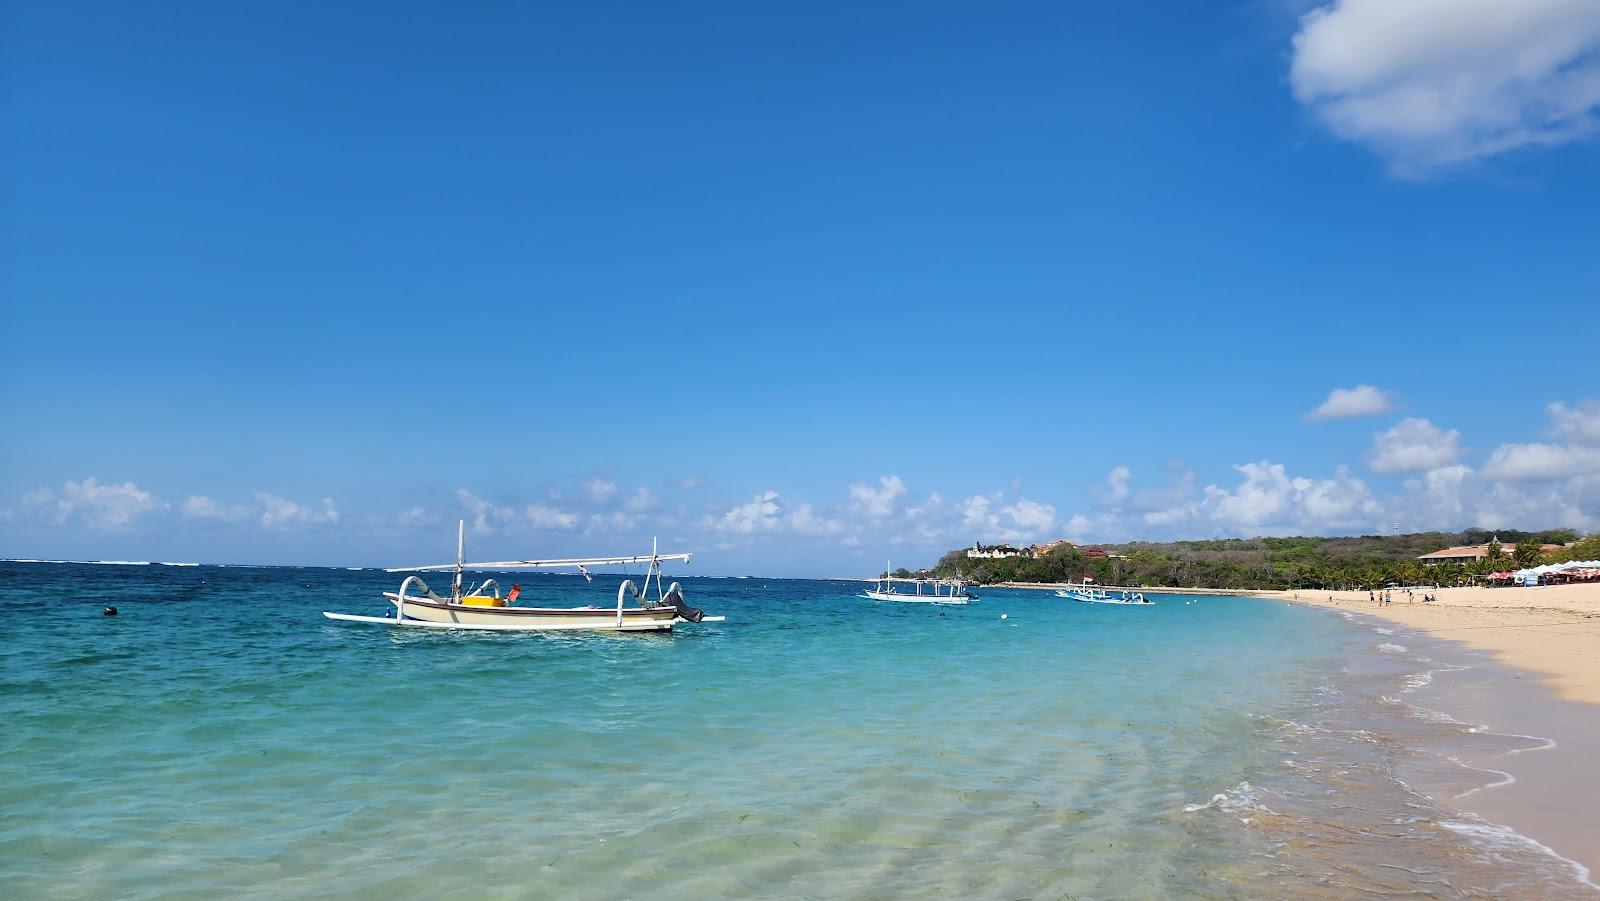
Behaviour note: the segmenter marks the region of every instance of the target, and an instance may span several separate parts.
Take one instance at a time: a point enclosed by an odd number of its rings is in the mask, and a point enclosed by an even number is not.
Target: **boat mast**
[[[658,558],[658,537],[652,536],[652,551],[650,569],[646,576],[643,595],[647,597],[651,572],[655,575],[658,595],[658,601],[664,599],[661,582],[660,566]]]
[[[452,593],[452,602],[460,603],[464,555],[464,519],[458,521],[458,551]]]

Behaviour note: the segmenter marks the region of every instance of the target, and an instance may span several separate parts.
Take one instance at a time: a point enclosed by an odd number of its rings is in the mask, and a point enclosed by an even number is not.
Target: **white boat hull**
[[[338,621],[407,627],[501,631],[604,631],[627,632],[670,631],[676,622],[683,622],[672,607],[648,608],[624,608],[620,621],[615,608],[525,608],[515,607],[483,608],[406,598],[403,618],[363,616],[324,611],[324,617]],[[706,616],[701,622],[721,622],[725,618]],[[395,594],[385,593],[391,604],[398,604]]]
[[[517,607],[480,607],[407,597],[404,609],[405,617],[433,623],[460,626],[489,626],[525,630],[581,629],[627,631],[669,631],[678,617],[675,608],[665,606],[652,608],[630,607],[622,609],[620,618],[616,607],[554,608]],[[396,595],[385,593],[391,604],[399,604]]]
[[[448,622],[436,622],[410,618],[400,619],[329,612],[325,611],[323,615],[329,619],[344,622],[412,628],[459,630],[541,632],[572,631],[609,631],[614,632],[671,631],[671,623],[665,627],[653,623],[645,624],[626,623],[617,627],[614,617],[609,626],[598,626],[587,623],[567,623],[533,626],[521,623],[505,624],[487,624]],[[721,622],[726,618],[719,616],[705,616],[702,623]]]
[[[863,596],[877,601],[950,605],[966,605],[973,599],[969,596],[964,595],[946,596],[906,594],[891,592],[885,592],[872,589],[863,589]]]
[[[1062,592],[1058,590],[1057,595],[1077,602],[1107,605],[1132,606],[1153,606],[1154,602],[1144,599],[1104,597],[1099,597],[1084,595],[1071,591]]]
[[[434,621],[407,617],[402,619],[339,613],[325,611],[323,615],[330,620],[355,623],[413,628],[497,631],[604,631],[626,632],[647,631],[670,631],[673,624],[685,621],[674,619],[664,625],[658,621],[631,622],[626,619],[618,626],[613,609],[611,620],[603,625],[586,619],[569,622],[550,622],[542,623],[516,622],[509,623],[495,622]],[[720,623],[725,621],[725,616],[704,616],[700,623]],[[408,599],[408,614],[412,605]]]

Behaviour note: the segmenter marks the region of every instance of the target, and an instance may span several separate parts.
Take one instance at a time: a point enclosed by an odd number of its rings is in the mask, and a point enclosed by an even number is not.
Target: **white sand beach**
[[[1278,592],[1268,596],[1339,607],[1389,619],[1419,632],[1491,653],[1496,659],[1513,668],[1541,675],[1562,698],[1600,705],[1600,582],[1557,586],[1488,588],[1478,587],[1416,590],[1412,601],[1404,591],[1391,592],[1394,603],[1382,606],[1371,601],[1366,591],[1312,591]],[[1437,602],[1423,603],[1424,593],[1437,595]]]

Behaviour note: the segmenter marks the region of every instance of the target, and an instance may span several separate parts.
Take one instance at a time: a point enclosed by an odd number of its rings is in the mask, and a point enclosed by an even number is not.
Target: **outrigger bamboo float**
[[[458,525],[458,554],[455,564],[392,568],[387,572],[409,573],[397,591],[382,595],[396,608],[393,617],[324,612],[324,616],[335,621],[422,628],[513,631],[573,631],[580,630],[625,632],[670,631],[676,623],[723,622],[723,616],[709,616],[685,603],[679,583],[662,588],[661,564],[666,561],[690,561],[691,554],[659,554],[653,549],[650,555],[541,560],[522,560],[464,563],[464,521]],[[492,578],[462,589],[464,571],[576,570],[588,577],[588,566],[647,564],[642,587],[627,578],[618,588],[616,606],[553,607],[517,606],[518,592],[502,597],[498,582]],[[417,573],[454,571],[453,583],[448,597],[435,593]],[[655,579],[655,597],[650,596],[651,579]]]
[[[889,575],[890,570],[887,563],[884,576],[874,580],[872,588],[863,589],[862,596],[877,601],[955,605],[965,605],[978,598],[966,591],[965,582],[959,579],[924,579],[893,577]],[[896,591],[896,585],[910,585],[913,589],[909,592]],[[924,593],[924,586],[929,586],[930,590]],[[946,588],[945,594],[940,593],[940,588]]]

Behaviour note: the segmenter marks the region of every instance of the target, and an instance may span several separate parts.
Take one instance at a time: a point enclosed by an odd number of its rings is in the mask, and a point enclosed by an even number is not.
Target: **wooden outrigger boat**
[[[721,622],[725,617],[709,616],[685,603],[679,583],[662,588],[661,564],[666,561],[689,561],[691,554],[659,554],[653,550],[650,555],[542,560],[523,560],[464,563],[464,520],[458,525],[458,555],[455,564],[392,568],[387,572],[409,573],[397,591],[382,594],[396,609],[393,617],[324,612],[325,618],[345,622],[425,628],[514,631],[670,631],[677,622]],[[516,592],[502,597],[498,582],[492,578],[462,589],[464,571],[577,570],[587,576],[587,566],[647,564],[642,587],[627,579],[618,588],[616,606],[556,607],[518,606]],[[417,573],[454,571],[453,583],[448,597],[435,593]],[[651,578],[655,579],[655,597],[650,596]]]
[[[884,576],[874,580],[872,588],[863,589],[862,596],[877,601],[955,605],[965,605],[978,598],[966,590],[964,581],[960,579],[922,579],[893,577],[888,574],[891,570],[886,563]],[[895,589],[895,585],[912,585],[912,592],[902,592]],[[930,592],[923,592],[923,586],[930,586]],[[941,587],[947,589],[945,593],[940,593]]]

